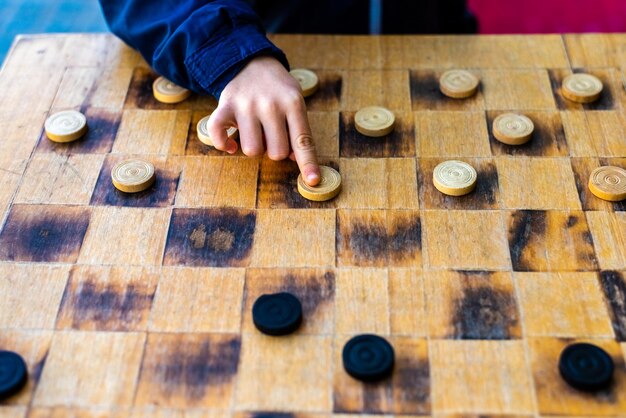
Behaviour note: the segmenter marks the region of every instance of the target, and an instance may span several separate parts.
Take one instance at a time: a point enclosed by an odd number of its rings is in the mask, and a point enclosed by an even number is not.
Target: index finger
[[[287,114],[287,121],[291,146],[301,173],[306,183],[311,186],[317,185],[321,179],[321,175],[318,163],[315,146],[308,120],[305,106],[303,100],[298,105],[291,108]]]

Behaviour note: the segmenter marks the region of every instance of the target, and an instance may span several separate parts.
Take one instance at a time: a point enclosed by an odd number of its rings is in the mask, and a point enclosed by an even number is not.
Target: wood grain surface
[[[157,103],[150,90],[156,75],[138,54],[110,35],[23,36],[17,39],[0,73],[0,348],[22,353],[31,377],[23,391],[0,404],[1,417],[343,418],[355,416],[455,417],[626,416],[626,202],[602,202],[587,190],[588,175],[599,165],[626,166],[626,35],[584,35],[474,36],[271,36],[286,53],[293,68],[310,68],[320,76],[320,90],[306,100],[320,161],[339,170],[344,181],[341,195],[328,202],[309,202],[296,193],[297,164],[224,154],[197,141],[196,122],[216,108],[216,99],[195,94],[179,105]],[[591,395],[567,387],[555,367],[562,348],[575,341],[591,342],[605,348],[617,365],[612,387]],[[394,344],[396,364],[393,376],[377,384],[363,384],[344,373],[340,354],[347,339],[359,333],[377,333]],[[280,338],[261,335],[252,324],[251,307],[259,295],[288,290],[302,301],[305,321],[295,334]],[[477,190],[464,197],[443,196],[431,185],[434,166],[451,158],[472,163],[478,174]],[[156,166],[157,180],[149,190],[132,196],[112,187],[109,170],[118,162],[130,157],[149,161]],[[47,141],[42,126],[50,112],[76,108],[86,114],[90,130],[84,139],[67,145]],[[519,148],[502,144],[492,136],[492,121],[510,110],[527,114],[535,123],[534,139]],[[385,106],[394,112],[398,123],[393,133],[377,140],[360,135],[354,127],[353,114],[363,106]],[[559,91],[564,76],[584,70],[602,79],[605,89],[599,102],[583,105],[568,102]],[[477,95],[465,100],[448,99],[439,92],[438,77],[451,67],[470,70],[482,79]]]

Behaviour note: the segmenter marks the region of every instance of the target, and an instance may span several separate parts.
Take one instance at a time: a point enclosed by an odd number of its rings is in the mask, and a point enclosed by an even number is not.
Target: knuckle
[[[219,110],[221,109],[217,109],[211,113],[208,122],[207,127],[208,129],[212,129],[219,123],[222,118],[222,112]]]
[[[298,80],[294,77],[291,76],[285,79],[286,85],[290,86],[291,88],[296,90],[300,90],[300,84]]]
[[[303,109],[305,105],[304,100],[302,93],[298,90],[291,90],[285,95],[285,99],[286,103],[290,108]]]
[[[232,94],[229,88],[229,86],[226,86],[222,92],[222,93],[219,98],[218,101],[219,106],[229,103],[233,101],[233,97],[237,97],[236,96]]]
[[[243,97],[239,98],[238,98],[234,104],[234,106],[238,111],[245,112],[249,112],[253,107],[253,101],[247,98]]]
[[[237,99],[227,98],[225,99],[220,99],[217,107],[212,113],[212,117],[213,115],[221,117],[232,113],[236,107],[238,102]]]
[[[221,103],[218,107],[213,113],[221,119],[226,119],[230,114],[231,116],[234,110],[234,103],[233,101],[229,101],[229,102],[222,104]]]
[[[211,116],[211,120],[210,118],[209,121],[206,126],[206,130],[210,132],[208,133],[212,136],[218,133],[219,133],[220,130],[225,121],[221,116],[217,115],[215,117]]]
[[[278,108],[277,103],[273,100],[267,99],[263,99],[258,102],[258,107],[260,111],[264,114],[273,114],[277,112]]]
[[[242,145],[242,151],[246,156],[253,157],[257,157],[262,155],[264,151],[262,147],[254,146],[247,145],[245,146]]]
[[[268,156],[271,160],[276,161],[280,161],[285,159],[288,157],[289,153],[288,151],[280,150],[278,151],[268,151]]]

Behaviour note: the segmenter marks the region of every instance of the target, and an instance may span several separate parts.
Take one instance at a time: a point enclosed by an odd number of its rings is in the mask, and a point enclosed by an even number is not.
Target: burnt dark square
[[[305,320],[298,330],[298,333],[313,334],[331,334],[334,327],[334,302],[336,286],[336,275],[333,269],[303,269],[299,268],[291,269],[260,268],[256,269],[247,269],[244,293],[244,309],[249,312],[256,301],[261,295],[286,292],[296,296],[302,305],[303,316]],[[252,316],[245,316],[243,329],[244,332],[254,330]]]
[[[432,407],[431,388],[431,373],[426,345],[427,341],[404,336],[400,337],[385,337],[394,348],[395,358],[395,366],[391,376],[378,382],[370,383],[361,382],[351,378],[343,376],[345,372],[341,364],[335,364],[335,379],[333,391],[333,412],[337,414],[355,414],[379,416],[385,414],[396,416],[430,416]],[[336,344],[341,351],[343,344]]]
[[[412,70],[410,73],[410,90],[412,110],[440,110],[457,111],[480,110],[484,109],[484,99],[479,86],[479,90],[474,96],[463,99],[455,99],[445,96],[441,91],[439,87],[439,78],[444,69],[440,73],[430,70]]]
[[[90,220],[90,212],[88,208],[81,207],[65,206],[14,205],[0,234],[0,260],[31,262],[67,262],[72,263],[77,260]]]
[[[451,338],[473,340],[501,340],[521,337],[519,330],[519,317],[517,304],[514,296],[510,291],[494,287],[489,285],[491,272],[475,271],[459,272],[463,286],[462,295],[453,301],[454,311],[452,321],[454,332]]]
[[[601,166],[611,165],[616,166],[624,166],[626,159],[588,158],[571,158],[570,160],[577,190],[583,210],[612,210],[618,212],[626,211],[626,200],[614,202],[606,201],[599,198],[592,194],[588,186],[589,178],[594,169]]]
[[[230,405],[227,395],[231,390],[239,366],[241,347],[241,337],[234,334],[186,334],[176,333],[162,334],[150,333],[147,339],[139,379],[136,402],[141,405],[158,405],[170,407],[185,408],[193,407],[197,408],[218,407],[223,410]]]
[[[124,106],[126,108],[135,108],[157,110],[198,109],[213,109],[217,106],[215,99],[209,96],[202,96],[194,94],[182,102],[174,104],[161,103],[154,98],[152,86],[154,81],[160,76],[150,69],[145,67],[138,67],[134,69]]]
[[[510,155],[511,156],[532,156],[555,157],[560,156],[565,157],[569,155],[569,150],[567,145],[565,133],[559,112],[523,112],[523,114],[531,119],[535,127],[532,137],[527,143],[520,145],[508,145],[501,142],[496,139],[493,134],[493,122],[502,112],[495,112],[491,111],[487,113],[487,124],[491,149],[494,156]]]
[[[152,109],[169,110],[179,108],[178,104],[167,104],[159,102],[154,98],[152,85],[159,75],[147,68],[143,67],[138,67],[134,70],[124,105],[125,108],[131,108]]]
[[[198,139],[197,130],[197,125],[200,120],[211,113],[211,111],[197,111],[192,114],[191,122],[188,130],[187,139],[185,147],[185,155],[190,155],[227,156],[227,153],[216,149],[217,148],[205,144]],[[236,155],[243,155],[239,146]],[[238,143],[238,138],[236,140]]]
[[[546,233],[546,212],[535,210],[520,210],[512,213],[509,225],[508,238],[512,264],[515,271],[533,271],[533,266],[528,262],[524,260],[524,253],[528,247],[532,246],[534,241],[541,238]]]
[[[49,140],[43,129],[37,148],[37,152],[52,152],[60,154],[106,154],[110,152],[116,137],[121,118],[120,112],[114,110],[99,108],[80,109],[87,119],[88,131],[85,136],[75,141],[67,143],[58,143]]]
[[[89,204],[99,206],[148,207],[164,207],[173,205],[180,176],[180,171],[169,169],[165,169],[166,165],[155,165],[156,179],[154,184],[148,189],[144,191],[136,193],[127,193],[117,190],[112,182],[111,175],[112,168],[122,159],[110,156],[105,159]]]
[[[404,266],[421,265],[421,220],[417,211],[391,211],[341,210],[337,212],[336,243],[337,263],[341,266],[374,266],[378,267],[389,266]]]
[[[613,328],[617,340],[621,342],[626,342],[626,281],[624,272],[609,270],[600,272],[600,281],[610,313]]]
[[[138,276],[125,268],[114,268],[114,272],[109,271],[104,267],[85,268],[74,266],[70,272],[69,279],[62,298],[56,325],[57,329],[75,329],[87,331],[94,330],[125,331],[144,329],[148,320],[156,286],[157,274],[145,272],[141,277],[129,281],[121,280],[115,275],[121,275],[125,278],[129,276]]]
[[[595,253],[593,239],[583,211],[564,212],[539,210],[516,210],[509,213],[507,218],[508,238],[511,260],[514,271],[594,271],[598,269],[598,263]]]
[[[626,167],[626,158],[600,158],[599,161],[601,166],[606,166],[610,165],[611,166]],[[614,202],[604,201],[612,207],[613,211],[622,212],[626,211],[626,200],[617,201]]]
[[[501,200],[499,188],[498,172],[495,163],[490,159],[463,159],[475,168],[477,175],[476,188],[469,194],[462,196],[449,196],[442,193],[436,189],[433,183],[433,171],[438,164],[444,161],[443,159],[430,159],[422,158],[420,161],[417,174],[418,178],[420,204],[427,209],[475,210],[498,209],[501,207]]]
[[[261,161],[257,198],[257,208],[334,208],[334,200],[323,202],[316,202],[305,199],[298,191],[297,184],[297,179],[300,173],[297,163],[290,161],[285,161],[275,162],[265,158]],[[320,161],[320,163],[340,171],[337,163],[332,161]]]
[[[319,79],[319,89],[313,94],[305,99],[308,110],[312,110],[329,111],[338,110],[342,91],[342,73],[326,71],[315,71]]]
[[[609,87],[610,82],[605,75],[579,68],[575,68],[572,73],[589,73],[599,78],[602,82],[604,87],[599,99],[593,103],[583,104],[577,103],[569,100],[564,97],[561,92],[562,81],[570,74],[568,70],[548,70],[549,77],[557,107],[560,110],[612,110],[616,108],[615,99]]]
[[[374,138],[363,135],[356,130],[354,120],[355,112],[341,112],[339,122],[339,135],[340,157],[359,157],[363,158],[382,157],[386,158],[399,157],[415,157],[415,133],[413,117],[411,113],[404,113],[394,112],[396,120],[396,124],[394,130],[390,134],[383,137]]]
[[[171,218],[164,255],[164,265],[208,266],[213,267],[244,267],[248,265],[253,242],[253,237],[256,224],[256,215],[253,211],[228,208],[218,209],[174,209]]]

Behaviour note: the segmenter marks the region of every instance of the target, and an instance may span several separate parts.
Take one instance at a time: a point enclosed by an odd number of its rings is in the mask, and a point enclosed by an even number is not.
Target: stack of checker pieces
[[[0,77],[11,108],[3,107],[6,138],[1,177],[4,219],[0,233],[1,285],[7,297],[0,306],[1,348],[23,353],[31,378],[25,389],[0,408],[8,416],[85,415],[152,416],[176,414],[247,417],[279,412],[301,417],[339,414],[408,415],[498,414],[580,416],[617,416],[626,408],[624,363],[626,272],[624,203],[599,200],[586,188],[590,173],[601,165],[625,167],[623,66],[624,36],[443,37],[276,37],[294,67],[313,68],[320,78],[320,89],[306,100],[321,162],[342,173],[342,193],[323,204],[303,199],[297,192],[295,164],[224,155],[196,140],[196,123],[216,106],[214,101],[194,96],[175,106],[155,102],[150,88],[156,77],[136,55],[108,36],[21,39],[16,45]],[[558,357],[567,345],[583,341],[602,347],[616,364],[612,385],[600,393],[586,393],[568,386],[559,376]],[[396,364],[393,376],[374,385],[356,381],[342,370],[341,350],[354,334],[383,335],[395,348]],[[251,317],[252,303],[262,295],[284,291],[297,295],[305,317],[299,330],[287,337],[269,337],[257,332]],[[471,163],[479,175],[475,191],[461,198],[442,195],[431,183],[434,167],[450,158]],[[129,197],[111,185],[111,170],[117,162],[134,157],[152,162],[158,175],[152,188]],[[43,123],[49,112],[80,109],[91,127],[85,138],[70,144],[53,144],[43,136]],[[495,140],[490,131],[494,118],[510,110],[528,115],[535,123],[535,135],[526,145],[510,147]],[[396,114],[396,127],[390,137],[370,139],[359,135],[352,123],[355,111],[370,105],[384,106]],[[594,104],[572,104],[561,96],[560,85],[573,68],[598,76],[606,88]],[[448,100],[439,93],[438,78],[448,68],[465,68],[481,76],[478,94],[463,101]],[[33,109],[26,115],[11,109]]]

